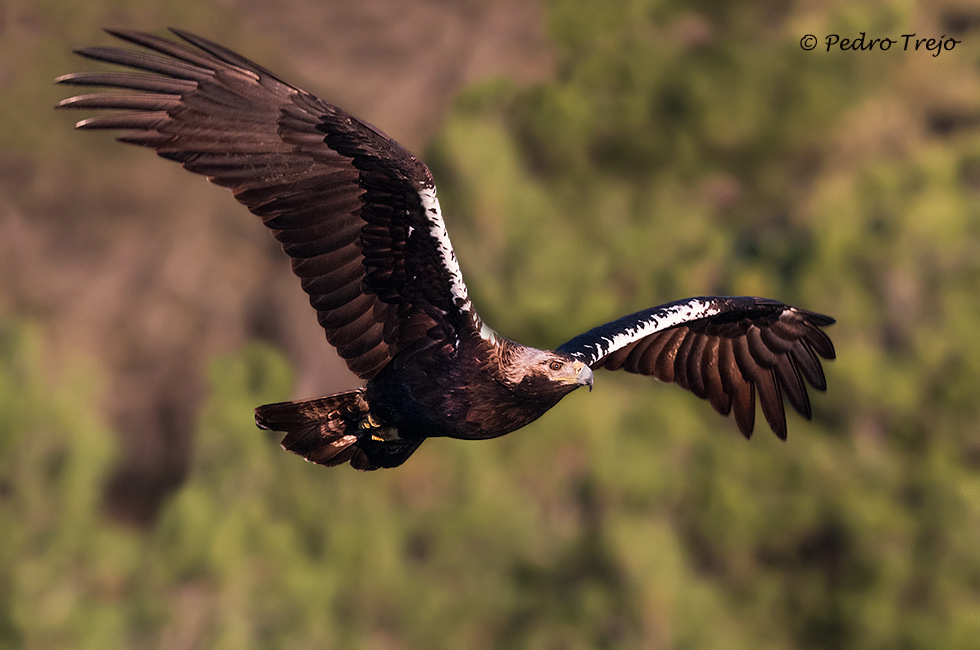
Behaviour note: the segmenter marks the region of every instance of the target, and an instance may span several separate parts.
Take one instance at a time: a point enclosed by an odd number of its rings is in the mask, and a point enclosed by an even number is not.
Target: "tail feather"
[[[355,456],[363,453],[357,446],[358,422],[367,415],[369,411],[361,389],[309,400],[271,404],[258,407],[255,412],[257,426],[264,429],[286,432],[281,442],[282,447],[303,457],[312,462],[327,466],[336,466],[349,461]]]
[[[261,406],[255,409],[257,426],[263,429],[286,432],[281,444],[284,449],[295,453],[312,462],[326,466],[335,466],[350,462],[355,469],[372,470],[384,467],[393,467],[402,464],[422,442],[421,438],[414,440],[381,440],[371,434],[370,408],[363,395],[364,388],[319,398],[295,402],[284,402]]]

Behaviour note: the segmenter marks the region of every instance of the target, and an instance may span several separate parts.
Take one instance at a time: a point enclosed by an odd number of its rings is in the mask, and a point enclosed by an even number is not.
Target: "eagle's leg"
[[[386,442],[400,440],[397,428],[384,425],[376,421],[369,411],[359,422],[359,428],[364,431],[370,434],[372,440],[380,442]]]

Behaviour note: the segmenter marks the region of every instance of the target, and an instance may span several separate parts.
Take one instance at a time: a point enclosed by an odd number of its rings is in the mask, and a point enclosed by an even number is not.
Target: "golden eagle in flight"
[[[222,46],[183,31],[173,30],[186,44],[147,34],[110,30],[109,34],[146,49],[95,47],[77,51],[82,56],[136,70],[82,72],[59,77],[58,83],[123,90],[76,96],[60,102],[59,107],[114,111],[78,122],[77,128],[123,130],[120,141],[147,147],[222,186],[266,224],[289,257],[330,344],[366,384],[358,389],[316,399],[257,407],[257,426],[286,433],[281,445],[315,463],[332,466],[346,462],[363,471],[402,464],[428,436],[483,439],[505,435],[537,419],[577,387],[593,385],[593,368],[623,369],[675,383],[707,401],[723,416],[733,412],[738,428],[748,438],[754,427],[756,393],[768,424],[779,438],[787,436],[783,397],[807,420],[812,412],[804,380],[820,391],[827,387],[819,358],[834,359],[834,346],[821,328],[835,323],[832,318],[771,300],[751,297],[696,297],[643,310],[598,327],[546,352],[501,337],[483,323],[471,303],[444,224],[432,176],[424,164],[379,129],[318,98]]]

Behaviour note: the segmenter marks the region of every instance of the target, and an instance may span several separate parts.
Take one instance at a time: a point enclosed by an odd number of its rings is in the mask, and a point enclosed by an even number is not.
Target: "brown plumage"
[[[491,438],[521,428],[543,414],[576,387],[593,384],[592,368],[622,369],[674,382],[706,400],[724,416],[733,411],[737,425],[747,437],[753,431],[756,392],[770,427],[782,439],[787,435],[782,395],[806,419],[812,414],[804,380],[821,391],[827,387],[818,357],[833,359],[833,345],[820,328],[834,323],[831,318],[765,299],[718,297],[692,298],[641,311],[596,328],[550,351],[536,350],[500,337],[482,323],[470,301],[444,225],[431,174],[424,164],[378,129],[292,85],[234,52],[197,36],[174,30],[186,44],[137,32],[109,31],[112,35],[145,50],[103,47],[78,50],[79,55],[136,70],[74,73],[57,79],[59,83],[111,89],[64,100],[59,107],[110,111],[79,122],[76,128],[122,130],[121,141],[149,148],[224,187],[266,224],[288,255],[329,342],[365,384],[363,388],[313,400],[267,405],[255,409],[258,426],[286,432],[282,446],[328,467],[346,462],[361,470],[402,464],[426,437]]]

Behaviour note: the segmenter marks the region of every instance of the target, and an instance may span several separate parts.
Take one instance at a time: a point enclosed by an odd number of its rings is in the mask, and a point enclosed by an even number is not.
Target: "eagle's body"
[[[769,426],[781,439],[787,436],[782,394],[807,419],[811,411],[804,380],[822,391],[826,386],[818,356],[833,359],[834,347],[820,328],[834,323],[831,318],[765,299],[746,297],[695,297],[644,310],[598,327],[550,351],[536,350],[499,336],[484,324],[472,306],[445,227],[429,168],[380,130],[277,78],[273,73],[212,42],[176,31],[190,46],[146,34],[110,31],[120,39],[148,48],[149,52],[104,47],[81,50],[82,55],[140,71],[76,73],[58,79],[63,83],[125,89],[66,99],[60,107],[122,110],[81,121],[77,128],[126,130],[123,141],[147,147],[226,188],[267,225],[283,246],[330,342],[354,373],[366,381],[363,388],[317,399],[268,405],[255,409],[258,426],[286,432],[282,445],[314,462],[332,466],[348,461],[360,470],[400,465],[426,437],[491,438],[514,431],[537,419],[574,389],[593,383],[593,368],[623,369],[673,382],[708,400],[722,415],[733,411],[739,429],[748,437],[754,428],[756,391]]]
[[[386,368],[366,385],[365,395],[376,417],[410,436],[436,437],[441,436],[465,439],[484,439],[497,437],[521,428],[541,416],[567,394],[579,386],[592,383],[592,370],[583,363],[565,355],[540,351],[507,341],[495,345],[471,340],[460,345],[459,353],[423,370],[414,364]],[[516,361],[512,356],[533,357],[528,364]],[[546,366],[561,363],[561,367],[557,372]],[[508,377],[509,372],[519,368],[521,372]]]

